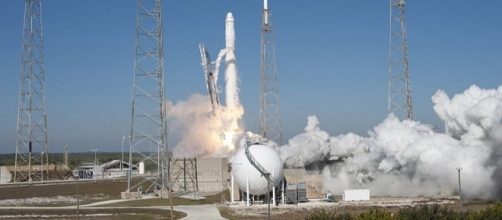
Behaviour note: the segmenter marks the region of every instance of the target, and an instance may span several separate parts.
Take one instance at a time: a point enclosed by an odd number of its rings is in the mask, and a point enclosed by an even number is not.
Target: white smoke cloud
[[[234,145],[242,133],[243,128],[232,129],[236,121],[240,120],[244,112],[242,107],[237,109],[233,108],[229,109],[224,106],[220,106],[217,116],[213,113],[208,97],[200,94],[193,94],[187,100],[181,101],[175,104],[168,102],[167,107],[167,115],[170,134],[169,138],[175,140],[169,140],[177,144],[173,148],[173,153],[178,157],[205,157],[209,156],[216,157],[227,155],[231,153],[234,149]],[[222,139],[222,131],[225,137]]]
[[[309,116],[305,132],[294,137],[284,146],[277,148],[287,167],[302,167],[322,173],[325,178],[325,189],[335,192],[350,188],[370,188],[375,195],[405,196],[442,196],[455,194],[457,187],[457,177],[456,168],[461,167],[463,191],[466,196],[480,198],[493,198],[500,195],[501,171],[501,164],[497,155],[501,150],[502,87],[497,90],[483,90],[474,85],[462,94],[456,95],[451,99],[442,91],[438,91],[432,98],[436,113],[444,121],[452,135],[435,132],[432,126],[415,121],[407,120],[401,121],[391,114],[364,137],[351,133],[332,137],[326,132],[320,129],[319,122],[315,116]]]

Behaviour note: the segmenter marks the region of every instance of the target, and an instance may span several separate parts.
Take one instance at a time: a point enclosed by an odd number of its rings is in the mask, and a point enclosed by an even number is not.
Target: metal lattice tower
[[[388,111],[393,113],[400,118],[413,119],[413,112],[412,97],[410,83],[407,39],[405,19],[405,0],[390,0],[390,36],[389,56],[388,73],[389,77],[388,100]]]
[[[279,85],[275,53],[274,38],[270,16],[271,14],[268,8],[267,0],[264,0],[264,8],[262,14],[261,46],[260,85],[260,134],[270,140],[273,141],[279,145],[282,145],[282,134],[279,103]]]
[[[48,159],[47,116],[45,90],[45,78],[42,21],[42,5],[41,0],[26,0],[23,29],[22,50],[22,60],[19,83],[19,101],[18,108],[17,129],[16,152],[15,159],[14,182],[21,181],[42,181],[47,179],[48,173]]]
[[[167,157],[167,139],[165,113],[165,96],[164,77],[162,15],[161,0],[137,0],[136,54],[135,57],[134,70],[133,93],[130,138],[130,148],[129,163],[138,167],[139,161],[145,162],[145,168],[155,175],[149,176],[141,176],[151,182],[156,189],[165,189],[167,186],[167,180],[164,172],[166,167]],[[128,191],[136,186],[131,186],[131,178],[128,178]],[[133,158],[138,160],[133,162]]]
[[[171,181],[171,185],[170,189],[175,193],[192,192],[198,192],[197,163],[197,158],[170,158],[168,164],[168,176]]]

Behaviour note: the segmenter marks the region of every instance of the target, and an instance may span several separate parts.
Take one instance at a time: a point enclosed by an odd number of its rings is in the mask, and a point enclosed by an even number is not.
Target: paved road
[[[224,220],[216,206],[212,205],[197,205],[195,206],[173,206],[174,210],[186,213],[187,215],[184,219],[188,220],[213,219],[217,220],[219,219]]]

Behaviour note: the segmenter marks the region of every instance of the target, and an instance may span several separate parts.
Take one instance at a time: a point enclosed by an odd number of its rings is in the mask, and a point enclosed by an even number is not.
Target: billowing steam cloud
[[[310,170],[322,173],[325,178],[325,188],[334,192],[351,188],[370,188],[375,195],[403,196],[443,196],[455,194],[457,187],[457,177],[456,168],[462,168],[462,182],[464,194],[469,197],[482,198],[493,198],[501,196],[502,170],[501,154],[502,132],[502,86],[495,90],[484,90],[472,85],[468,90],[450,99],[443,91],[438,91],[432,98],[437,115],[445,122],[449,134],[437,133],[432,126],[415,121],[407,120],[401,121],[391,114],[364,137],[351,133],[333,137],[319,128],[319,122],[315,116],[309,116],[305,132],[289,140],[288,144],[277,148],[287,167],[305,167]]]

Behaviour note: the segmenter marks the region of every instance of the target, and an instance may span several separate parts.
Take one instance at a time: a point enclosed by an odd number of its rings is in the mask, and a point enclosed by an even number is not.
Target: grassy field
[[[109,209],[79,209],[79,215],[81,219],[121,219],[129,220],[127,219],[150,220],[170,219],[170,210],[148,209],[136,208],[118,209],[111,208]],[[0,217],[5,219],[5,216],[12,216],[12,219],[75,219],[77,218],[75,209],[53,209],[49,210],[41,209],[35,209],[25,210],[15,209],[13,210],[0,210]],[[181,212],[173,211],[174,219],[182,218],[187,215]]]
[[[66,183],[64,184],[20,186],[0,186],[0,200],[20,200],[32,198],[49,198],[57,196],[76,198],[76,183]],[[92,207],[82,208],[80,212],[84,219],[170,219],[170,210],[149,209],[137,208],[139,205],[130,205],[131,208],[123,209],[124,208],[106,207],[96,208]],[[65,202],[48,203],[34,205],[28,204],[19,206],[35,206],[41,208],[29,209],[0,209],[0,218],[4,218],[10,215],[14,219],[75,219],[76,210],[63,207],[68,206],[76,206],[74,202],[71,203]],[[105,200],[120,199],[120,193],[126,189],[127,185],[126,180],[114,181],[110,179],[105,181],[80,181],[79,186],[80,204],[82,205]],[[185,213],[175,212],[175,220],[187,215]],[[162,204],[157,201],[149,201],[151,206]],[[133,184],[137,183],[140,179],[134,179]],[[47,206],[53,208],[48,210]],[[165,203],[166,200],[160,200]],[[6,203],[5,206],[11,206]]]
[[[52,198],[58,196],[76,198],[77,188],[76,182],[70,183],[63,183],[44,185],[25,185],[21,186],[5,185],[0,185],[0,200],[19,200],[33,198]],[[127,179],[122,179],[118,180],[80,181],[79,182],[78,186],[81,205],[105,200],[120,199],[121,197],[121,193],[127,189]],[[44,204],[25,204],[32,206],[52,206],[69,205],[66,203],[59,203]],[[134,185],[142,179],[134,178],[132,184]],[[11,206],[8,204],[3,204],[3,206]],[[151,183],[146,183],[143,185],[150,184]]]

